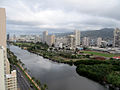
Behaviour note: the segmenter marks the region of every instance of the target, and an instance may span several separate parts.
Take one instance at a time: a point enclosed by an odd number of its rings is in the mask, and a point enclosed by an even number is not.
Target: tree
[[[22,63],[22,67],[26,66],[24,65],[26,64]]]
[[[24,68],[24,71],[27,71],[27,68]]]

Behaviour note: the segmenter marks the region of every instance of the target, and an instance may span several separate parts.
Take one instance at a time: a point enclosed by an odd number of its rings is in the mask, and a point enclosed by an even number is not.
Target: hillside
[[[113,33],[114,29],[112,28],[103,28],[105,29],[98,30],[84,31],[81,32],[81,37],[89,37],[93,38],[102,37],[104,39],[112,39],[113,37]]]
[[[101,37],[105,40],[106,39],[113,39],[113,33],[114,29],[112,28],[103,28],[105,29],[96,30],[82,31],[81,32],[81,39],[83,37],[87,37],[94,38]],[[73,34],[73,32],[71,32],[67,33],[55,34],[55,35],[59,37],[63,36],[67,36],[68,35]]]

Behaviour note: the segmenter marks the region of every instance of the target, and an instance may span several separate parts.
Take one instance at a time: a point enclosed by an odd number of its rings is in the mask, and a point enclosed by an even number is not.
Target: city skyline
[[[1,0],[0,3],[0,79],[1,83],[0,86],[0,90],[109,90],[113,89],[116,90],[120,90],[120,36],[120,12],[117,10],[120,9],[120,1],[118,0],[71,0],[33,0]]]
[[[0,6],[4,8],[6,8],[7,18],[7,30],[10,31],[31,31],[35,32],[47,30],[53,32],[67,32],[75,30],[73,29],[86,30],[94,30],[104,28],[111,28],[120,27],[120,19],[119,17],[120,13],[118,12],[120,1],[118,0],[91,0],[93,1],[86,0],[82,1],[84,0],[56,0],[58,1],[52,0],[49,3],[49,0],[44,1],[38,0],[33,1],[23,0],[16,1],[8,0],[4,0],[0,1]]]

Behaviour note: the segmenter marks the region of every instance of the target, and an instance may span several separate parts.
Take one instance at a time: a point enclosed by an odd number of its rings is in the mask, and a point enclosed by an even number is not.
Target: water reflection
[[[48,85],[49,89],[50,90],[107,90],[104,87],[99,84],[84,77],[78,75],[75,70],[77,68],[74,66],[70,66],[66,64],[62,64],[51,61],[47,59],[44,59],[43,57],[35,55],[35,54],[30,53],[15,46],[10,46],[11,51],[13,51],[18,58],[20,58],[23,63],[25,63],[26,67],[31,71],[31,75],[35,77],[35,78],[40,80],[42,83],[46,83]]]

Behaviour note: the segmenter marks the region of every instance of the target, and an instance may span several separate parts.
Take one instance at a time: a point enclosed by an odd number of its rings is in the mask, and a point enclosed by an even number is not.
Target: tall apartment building
[[[0,89],[3,90],[18,90],[16,89],[10,89],[12,86],[9,88],[8,84],[6,83],[8,83],[7,79],[7,75],[13,75],[11,74],[10,73],[10,66],[9,62],[7,58],[6,43],[6,20],[5,9],[4,8],[0,8],[0,70],[1,68],[0,73]],[[17,83],[17,81],[9,81],[12,83],[16,82]],[[15,87],[17,87],[17,85],[18,84],[14,84]]]
[[[5,9],[4,8],[0,8],[0,46],[4,46],[2,47],[6,48],[6,20]]]
[[[117,27],[114,31],[114,44],[113,42],[114,47],[120,47],[120,29],[118,28]]]
[[[68,38],[68,40],[67,44],[70,49],[74,49],[76,45],[75,42],[75,35],[70,35],[66,38]]]
[[[2,46],[0,46],[0,83],[1,81],[0,85],[0,89],[3,90],[17,90],[17,79],[16,70],[13,70],[10,75],[10,72],[9,75],[7,72],[6,74],[7,67],[8,69],[6,62],[7,58],[6,60],[7,57],[6,56],[5,48]]]
[[[102,44],[102,38],[100,37],[98,38],[97,39],[97,45],[99,48]]]
[[[85,46],[89,46],[89,37],[84,37],[82,41],[82,45]]]
[[[6,52],[6,18],[5,9],[4,8],[0,8],[0,46],[3,46],[5,49],[5,54]],[[6,58],[6,63],[5,61],[6,67],[6,71],[5,69],[7,75],[8,74],[10,73],[10,65],[8,59],[7,61],[7,57]],[[7,54],[5,55],[7,56]]]
[[[47,42],[48,32],[49,31],[44,31],[43,34],[43,43],[46,43]]]
[[[5,67],[6,63],[5,65],[6,58],[5,53],[6,53],[4,48],[1,46],[0,47],[0,89],[2,90],[6,90],[6,79],[5,72],[6,74],[5,69]]]
[[[75,46],[79,46],[80,44],[80,31],[79,30],[75,30],[74,32],[75,38]]]
[[[55,44],[55,35],[48,35],[48,31],[44,31],[43,34],[43,38],[42,42],[45,43],[46,43],[50,46],[53,46],[51,45]]]
[[[55,44],[55,35],[49,35],[48,34],[46,43],[50,46],[53,46],[51,45]]]

